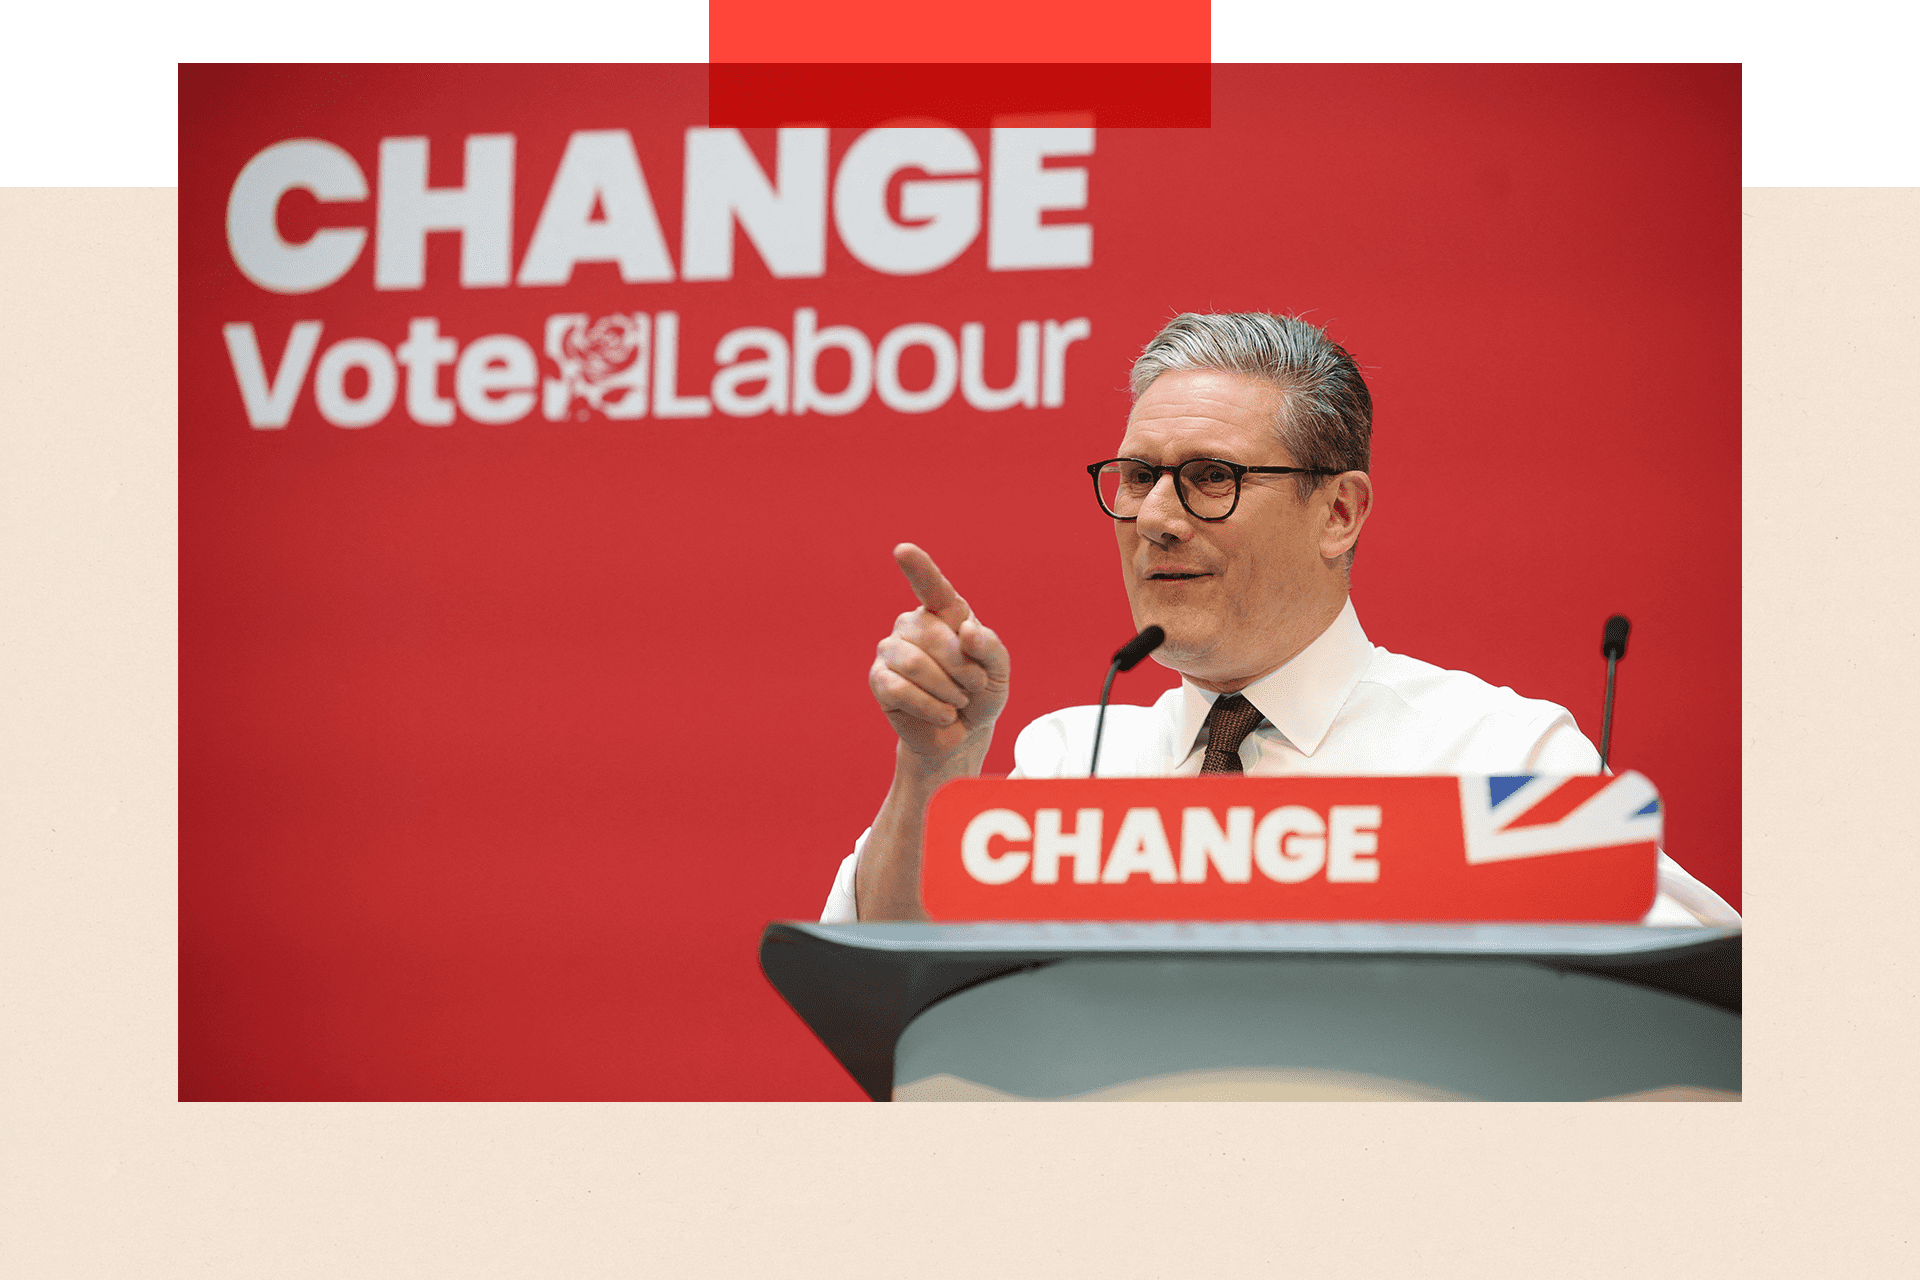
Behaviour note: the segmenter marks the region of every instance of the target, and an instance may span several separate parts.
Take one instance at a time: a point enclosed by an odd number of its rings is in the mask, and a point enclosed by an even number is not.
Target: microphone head
[[[1618,659],[1624,656],[1630,625],[1629,619],[1623,615],[1614,615],[1606,621],[1603,633],[1602,650],[1603,658]]]
[[[1165,641],[1165,631],[1157,624],[1148,626],[1116,653],[1113,660],[1120,672],[1129,671]]]

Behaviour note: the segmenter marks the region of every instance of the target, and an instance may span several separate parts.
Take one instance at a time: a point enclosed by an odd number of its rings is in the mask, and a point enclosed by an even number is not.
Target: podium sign
[[[1653,905],[1662,811],[1657,791],[1643,775],[1629,771],[1618,776],[1205,777],[1112,779],[962,779],[941,788],[929,809],[923,865],[923,901],[934,920],[1303,920],[1505,922],[1637,922]]]

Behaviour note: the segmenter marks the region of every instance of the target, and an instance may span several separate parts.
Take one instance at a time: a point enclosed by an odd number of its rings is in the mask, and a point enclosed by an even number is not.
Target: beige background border
[[[0,191],[0,572],[5,575],[0,987],[3,1021],[0,1270],[24,1278],[304,1277],[1021,1277],[1447,1276],[1918,1275],[1912,1216],[1914,954],[1902,927],[1917,886],[1910,734],[1917,611],[1911,598],[1920,296],[1920,192],[1762,190],[1747,193],[1747,914],[1755,929],[1746,1101],[1736,1106],[1138,1104],[1116,1107],[607,1104],[270,1105],[173,1103],[174,299],[172,191]],[[1623,482],[1664,486],[1685,503],[1689,477],[1623,458]],[[1626,359],[1677,359],[1686,352],[1626,352]]]

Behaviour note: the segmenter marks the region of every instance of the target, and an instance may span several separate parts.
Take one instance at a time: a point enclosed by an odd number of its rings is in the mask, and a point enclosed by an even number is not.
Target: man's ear
[[[1372,508],[1373,492],[1370,477],[1366,472],[1348,471],[1336,476],[1321,492],[1324,517],[1320,540],[1320,553],[1323,559],[1334,560],[1344,556],[1354,545]]]

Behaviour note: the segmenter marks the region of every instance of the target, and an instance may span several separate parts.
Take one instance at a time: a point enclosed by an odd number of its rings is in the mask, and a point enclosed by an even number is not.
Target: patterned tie
[[[1245,737],[1263,718],[1261,711],[1238,693],[1217,698],[1207,717],[1209,732],[1202,774],[1243,773],[1239,748]]]

